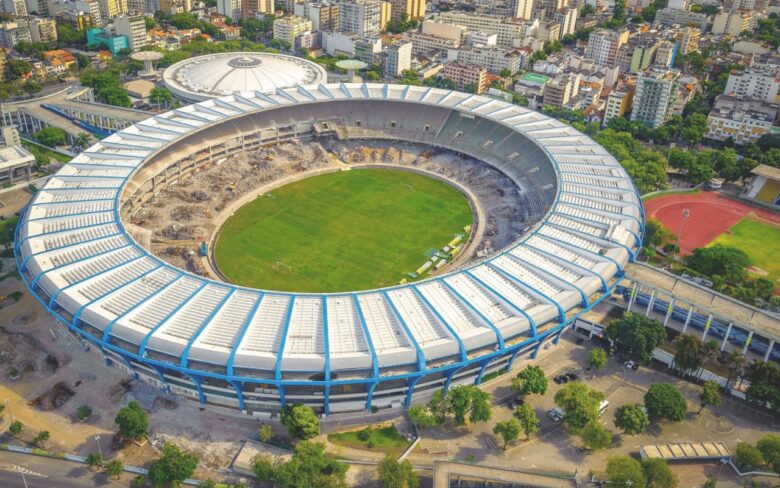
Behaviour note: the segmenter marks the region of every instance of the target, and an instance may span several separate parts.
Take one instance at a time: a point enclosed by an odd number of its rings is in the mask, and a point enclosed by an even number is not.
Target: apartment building
[[[532,13],[534,2],[534,0],[510,0],[509,4],[512,17],[528,20],[532,19]]]
[[[655,35],[647,33],[635,36],[629,39],[625,45],[619,49],[616,58],[616,63],[622,73],[628,73],[635,74],[648,68],[655,57],[659,44],[658,39]]]
[[[630,111],[633,103],[634,93],[634,87],[624,83],[616,87],[607,97],[603,120],[603,125],[606,126],[609,121],[615,118],[623,116]]]
[[[358,34],[360,36],[373,36],[379,34],[381,30],[381,0],[351,0],[340,3],[340,30],[344,32],[350,32]]]
[[[385,64],[385,73],[396,77],[400,77],[404,71],[411,69],[412,49],[413,47],[412,42],[404,41],[406,42],[400,42],[387,47],[385,51],[386,55]]]
[[[734,71],[730,73],[725,89],[724,93],[728,95],[773,103],[779,101],[778,96],[778,91],[780,91],[780,78],[772,73],[757,69],[750,68],[743,71]]]
[[[28,14],[27,6],[25,0],[1,0],[0,5],[3,13],[11,14],[16,17],[26,17]]]
[[[544,105],[549,105],[557,108],[561,108],[568,103],[574,97],[578,94],[579,90],[580,76],[577,74],[561,74],[549,80],[544,87]]]
[[[652,68],[637,76],[636,88],[630,120],[639,122],[652,127],[657,127],[663,124],[669,117],[671,107],[676,99],[676,93],[678,86],[679,71],[673,70],[667,70]]]
[[[462,43],[449,39],[428,35],[418,32],[413,32],[408,35],[408,39],[413,43],[413,56],[417,57],[435,50],[445,50],[453,48],[459,48]]]
[[[275,19],[273,23],[273,38],[288,42],[291,46],[295,44],[295,40],[298,35],[314,30],[312,28],[312,22],[310,19],[300,16],[292,15]]]
[[[147,45],[147,33],[143,15],[120,15],[114,19],[113,23],[114,27],[114,32],[118,35],[123,35],[128,38],[129,48],[134,52],[138,51],[142,47]]]
[[[612,66],[616,63],[618,51],[629,39],[629,30],[624,30],[597,29],[591,32],[585,54],[586,58],[594,60],[598,65],[605,66]]]
[[[29,22],[29,27],[32,41],[35,42],[52,43],[57,41],[57,36],[56,23],[53,19],[39,18],[31,18]]]
[[[699,50],[699,41],[701,34],[700,29],[693,27],[685,27],[678,32],[676,39],[679,46],[679,51],[680,55],[691,53]]]
[[[677,46],[675,43],[667,41],[662,41],[658,45],[653,62],[654,65],[663,68],[670,68],[673,66],[676,59],[677,50]]]
[[[458,90],[466,90],[473,89],[474,93],[481,94],[487,89],[487,71],[485,67],[472,64],[454,61],[446,64],[439,74],[443,78],[447,78],[452,79]]]
[[[400,21],[405,13],[409,20],[415,19],[420,19],[425,16],[426,6],[426,0],[390,0],[391,8],[391,20]]]
[[[100,0],[98,1],[100,8],[102,19],[106,22],[110,19],[112,19],[120,15],[128,13],[129,9],[127,2],[127,0]]]
[[[694,26],[702,30],[706,30],[710,23],[710,17],[704,13],[697,12],[693,12],[689,10],[677,9],[668,7],[660,9],[656,12],[655,21],[656,23],[669,26],[673,25]]]
[[[270,15],[274,15],[275,11],[275,4],[274,0],[242,0],[242,6],[241,8],[243,16],[247,18],[254,18],[257,14]]]
[[[26,19],[15,19],[15,20],[3,22],[0,26],[0,47],[11,49],[19,42],[32,42],[31,34]]]
[[[443,12],[436,17],[435,20],[447,23],[464,26],[468,31],[495,32],[497,35],[497,43],[499,47],[506,48],[516,47],[515,40],[518,44],[522,38],[535,34],[538,29],[539,24],[538,20],[532,21],[526,21],[509,18],[504,18],[488,15],[474,14],[470,14],[458,12]]]
[[[450,49],[448,52],[448,60],[469,64],[473,64],[485,67],[490,73],[499,74],[502,70],[507,69],[515,73],[525,66],[525,58],[520,56],[517,51],[495,48],[470,48]]]
[[[771,104],[729,96],[722,95],[717,97],[707,118],[707,132],[705,136],[710,139],[721,141],[732,139],[738,144],[744,144],[755,143],[762,135],[771,133],[774,121],[777,117],[779,105]]]
[[[754,23],[754,18],[751,12],[743,11],[732,11],[730,12],[721,12],[715,15],[712,27],[712,33],[717,34],[733,36],[738,36],[744,31],[748,31],[752,30]]]

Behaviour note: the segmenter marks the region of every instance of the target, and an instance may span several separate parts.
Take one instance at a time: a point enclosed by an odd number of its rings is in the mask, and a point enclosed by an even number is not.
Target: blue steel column
[[[236,337],[226,365],[227,374],[230,378],[234,376],[234,360],[241,343],[265,295],[263,292],[256,299],[254,304],[241,327]],[[234,380],[230,382],[236,392],[239,403],[239,406],[242,411],[246,411],[245,402],[243,394],[242,383]]]
[[[330,411],[329,407],[330,397],[330,388],[331,378],[330,359],[329,336],[328,326],[327,305],[327,299],[325,295],[321,295],[321,300],[322,305],[323,327],[324,356],[324,375],[325,379],[324,396],[324,415],[328,416]]]
[[[398,311],[395,305],[386,291],[382,292],[383,297],[388,304],[416,350],[418,361],[418,371],[423,372],[426,368],[426,360],[423,352],[408,326]],[[420,374],[410,379],[409,382],[405,402],[406,406],[410,405],[413,392],[415,386],[424,375]]]
[[[285,404],[285,389],[281,382],[281,373],[282,361],[291,319],[294,305],[295,297],[291,295],[289,298],[289,303],[281,338],[274,371],[274,379],[276,380],[280,401],[282,408]]]
[[[365,409],[367,410],[371,410],[373,394],[376,387],[379,381],[379,362],[375,350],[372,339],[370,335],[364,315],[357,295],[353,294],[352,296],[353,300],[363,332],[372,360],[372,375],[374,380],[368,387],[367,397]]]

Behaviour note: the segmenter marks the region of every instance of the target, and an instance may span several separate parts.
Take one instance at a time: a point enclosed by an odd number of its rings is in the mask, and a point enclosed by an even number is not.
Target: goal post
[[[400,183],[401,186],[411,191],[415,190],[414,189],[414,186],[409,184],[404,183]]]
[[[276,261],[274,266],[278,269],[282,269],[287,270],[288,273],[292,273],[293,269],[291,265],[285,263],[280,261]]]

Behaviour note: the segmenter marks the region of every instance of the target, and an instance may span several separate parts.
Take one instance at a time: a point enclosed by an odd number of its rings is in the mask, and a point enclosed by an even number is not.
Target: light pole
[[[681,218],[680,229],[679,229],[677,242],[678,242],[677,248],[680,248],[680,244],[682,243],[682,235],[684,227],[685,222],[690,216],[690,209],[686,207],[682,209]],[[673,258],[675,257],[673,253]]]
[[[98,435],[97,435],[93,437],[96,440],[98,448],[99,453],[100,463],[101,469],[103,466],[103,459],[102,452],[99,440],[100,440],[100,436]]]
[[[23,483],[25,488],[28,488],[28,483],[27,485],[26,478],[24,472],[24,468],[22,468],[20,467],[19,471],[22,477]]]

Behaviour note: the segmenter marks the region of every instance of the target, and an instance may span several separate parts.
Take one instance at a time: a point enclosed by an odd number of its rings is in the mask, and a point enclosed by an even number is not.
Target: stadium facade
[[[237,409],[252,414],[275,412],[286,403],[301,402],[324,414],[397,406],[426,398],[438,389],[456,384],[480,383],[485,374],[511,368],[516,359],[533,356],[548,342],[556,343],[566,326],[614,291],[626,263],[634,259],[644,231],[643,205],[627,173],[606,150],[573,128],[534,111],[483,96],[433,88],[377,84],[329,84],[280,89],[271,94],[248,92],[202,102],[153,117],[109,136],[83,152],[48,180],[25,210],[17,230],[15,253],[21,276],[45,308],[107,361],[139,378],[207,405]],[[524,218],[535,223],[512,245],[475,264],[416,283],[388,288],[335,294],[286,293],[245,288],[192,275],[153,256],[131,237],[121,218],[160,189],[227,155],[283,141],[320,138],[387,139],[427,144],[464,153],[499,169],[515,181],[526,201]]]

